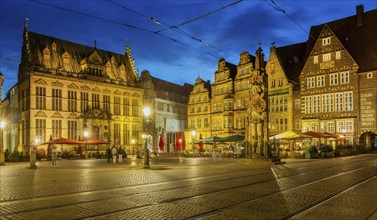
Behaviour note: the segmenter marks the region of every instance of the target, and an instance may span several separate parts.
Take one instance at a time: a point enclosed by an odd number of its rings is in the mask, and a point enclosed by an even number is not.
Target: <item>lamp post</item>
[[[3,141],[3,130],[5,127],[6,123],[4,121],[0,121],[0,132],[1,130],[0,137],[1,141],[0,142],[0,166],[6,165],[5,164],[4,150]]]
[[[149,151],[147,147],[148,131],[148,125],[149,121],[150,109],[147,107],[146,106],[143,110],[145,122],[146,122],[145,131],[144,154],[144,168],[148,169],[150,168],[149,159]]]
[[[194,130],[191,131],[192,139],[192,149],[193,153],[195,153],[194,148],[194,141],[196,133],[196,131]]]

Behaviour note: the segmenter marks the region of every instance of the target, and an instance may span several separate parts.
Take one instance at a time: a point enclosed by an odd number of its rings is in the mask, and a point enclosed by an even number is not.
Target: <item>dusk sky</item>
[[[254,55],[260,39],[267,61],[272,41],[278,47],[302,42],[307,40],[310,27],[338,19],[355,15],[356,11],[355,7],[360,4],[364,5],[366,12],[377,8],[377,0],[366,0],[362,1],[350,0],[314,0],[310,1],[292,0],[246,0],[240,1],[230,0],[81,0],[0,0],[0,71],[5,77],[3,88],[3,96],[17,81],[18,66],[20,62],[22,42],[22,35],[25,18],[29,18],[29,31],[35,32],[93,47],[96,40],[97,48],[123,54],[127,41],[131,47],[136,66],[140,73],[144,70],[148,70],[153,76],[182,85],[186,82],[192,84],[198,76],[212,82],[219,58],[223,57],[229,62],[238,64],[240,52],[247,51]],[[168,28],[172,26],[178,26],[178,28]]]

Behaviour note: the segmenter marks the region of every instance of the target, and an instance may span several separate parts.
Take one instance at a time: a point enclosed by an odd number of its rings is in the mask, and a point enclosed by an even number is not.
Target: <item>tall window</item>
[[[44,119],[36,119],[36,132],[35,130],[36,138],[42,143],[46,141],[45,135],[46,137],[46,120]]]
[[[138,101],[137,99],[132,99],[132,116],[137,116],[135,117],[139,116],[138,111],[139,108]]]
[[[60,89],[52,89],[52,110],[62,111],[60,110],[62,110],[62,90]]]
[[[139,134],[138,125],[137,124],[133,124],[132,127],[132,139],[138,140]]]
[[[124,139],[123,144],[125,145],[130,144],[130,132],[129,125],[127,124],[123,124],[123,135]],[[135,141],[137,140],[139,139],[135,139]]]
[[[197,121],[197,128],[201,128],[201,118],[198,118]]]
[[[36,87],[36,108],[39,109],[46,109],[46,88],[42,87]]]
[[[310,88],[314,88],[315,86],[315,77],[308,77],[307,80],[307,87]]]
[[[345,130],[345,125],[344,121],[338,121],[337,124],[337,132],[341,133],[342,132]]]
[[[54,139],[57,138],[62,137],[62,120],[52,120],[52,136]]]
[[[100,107],[99,94],[94,94],[93,92],[92,97],[92,108],[95,109],[99,109]]]
[[[341,111],[343,111],[343,93],[335,93],[335,110],[336,112]]]
[[[81,108],[81,112],[84,112],[88,110],[88,105],[89,101],[88,94],[87,92],[81,92],[81,99],[80,104]]]
[[[354,130],[353,125],[353,121],[351,120],[347,120],[349,121],[345,121],[345,128],[347,132],[353,132]]]
[[[195,128],[195,120],[192,118],[190,121],[190,128],[193,129]]]
[[[207,128],[209,127],[209,122],[208,118],[204,118],[204,127]]]
[[[76,112],[77,110],[77,92],[75,91],[68,91],[68,111],[72,112]]]
[[[349,83],[349,73],[348,71],[346,72],[341,72],[340,75],[340,84],[345,84]]]
[[[129,116],[130,114],[129,110],[130,108],[130,102],[129,98],[123,98],[123,115],[125,116]]]
[[[353,95],[352,91],[348,92],[344,92],[344,110],[347,111],[352,111],[353,109]]]
[[[114,97],[114,114],[116,115],[120,115],[120,97]]]
[[[327,132],[331,133],[335,133],[335,129],[334,122],[327,122]]]
[[[330,85],[337,85],[338,83],[338,73],[333,73],[335,74],[330,74]]]
[[[103,111],[108,112],[110,112],[110,96],[108,95],[103,95]]]
[[[116,145],[120,144],[121,141],[120,136],[120,123],[114,123],[114,138],[115,144],[118,144]]]
[[[313,112],[315,113],[319,113],[320,111],[320,95],[316,95],[314,96],[313,97]]]
[[[317,87],[324,87],[325,85],[325,76],[323,75],[319,76],[317,76]]]
[[[68,139],[77,140],[77,121],[69,120],[68,121]]]

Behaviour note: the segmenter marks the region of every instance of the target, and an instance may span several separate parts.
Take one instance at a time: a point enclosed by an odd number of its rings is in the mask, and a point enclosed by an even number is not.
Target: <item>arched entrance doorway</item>
[[[375,133],[371,132],[364,132],[360,137],[359,143],[360,145],[360,149],[362,152],[365,151],[375,150],[377,146],[377,141],[376,137],[377,135]]]

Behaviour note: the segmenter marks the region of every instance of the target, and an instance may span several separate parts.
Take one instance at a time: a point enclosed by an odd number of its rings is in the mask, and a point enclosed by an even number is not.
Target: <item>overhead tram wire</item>
[[[141,13],[131,9],[123,5],[117,3],[111,0],[106,0],[109,2],[117,6],[147,19],[159,25],[165,26],[168,28],[156,31],[154,31],[158,34],[166,30],[172,30],[187,37],[191,39],[199,42],[211,48],[219,51],[230,56],[236,57],[238,57],[234,55],[214,46],[204,41],[199,38],[192,35],[186,32],[179,28],[179,27],[205,17],[209,15],[219,11],[236,4],[242,1],[242,0],[237,1],[222,7],[213,11],[189,20],[178,25],[172,25],[161,21],[152,17],[147,16]]]
[[[287,14],[285,10],[284,10],[276,4],[274,0],[269,0],[271,1],[265,0],[263,0],[276,10],[283,13],[284,14],[298,26],[314,40],[317,40],[311,35],[310,34],[307,30],[306,30],[297,22],[290,16]]]
[[[153,34],[155,34],[168,39],[172,41],[198,51],[204,53],[208,55],[216,58],[218,59],[221,57],[212,54],[203,50],[194,47],[175,39],[160,33],[144,28],[124,23],[96,16],[82,12],[62,7],[53,5],[47,3],[41,2],[34,0],[28,0],[34,3],[39,4],[50,7],[66,11],[84,16],[108,22],[115,24],[124,26],[128,28],[131,28],[144,31]]]

